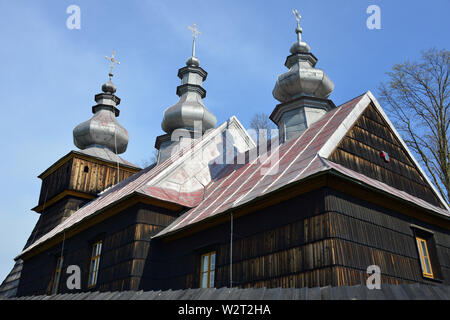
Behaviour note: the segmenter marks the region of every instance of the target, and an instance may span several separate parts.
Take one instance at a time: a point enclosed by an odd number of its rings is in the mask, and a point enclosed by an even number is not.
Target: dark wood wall
[[[363,113],[335,150],[330,157],[331,160],[353,170],[383,182],[398,189],[425,200],[437,206],[443,207],[441,203],[418,170],[402,146],[374,106],[370,105]],[[380,154],[383,151],[388,152],[391,161],[388,163],[384,161]]]
[[[366,272],[368,265],[380,265],[383,283],[439,283],[423,278],[422,275],[412,225],[433,231],[433,243],[439,265],[438,279],[441,283],[450,284],[450,232],[352,197],[327,187],[316,190],[262,210],[234,219],[233,256],[233,287],[304,287],[348,285],[364,284],[368,276]],[[65,241],[64,267],[74,263],[82,268],[82,290],[86,290],[92,241],[103,239],[104,243],[101,259],[98,285],[92,290],[144,290],[198,288],[200,280],[200,256],[206,252],[217,251],[215,287],[230,286],[230,225],[229,221],[178,239],[151,238],[176,218],[178,213],[146,205],[138,204]],[[19,295],[44,293],[48,290],[50,282],[61,247],[60,245],[25,261],[19,288]],[[60,292],[65,292],[66,274],[62,275]]]
[[[66,197],[50,206],[46,208],[42,211],[38,220],[31,234],[26,243],[25,248],[32,244],[36,240],[51,230],[66,219],[73,213],[85,204],[88,200],[71,196],[66,196]]]
[[[25,246],[27,247],[40,237],[58,225],[90,200],[81,195],[84,194],[90,194],[92,198],[105,189],[116,183],[117,167],[112,164],[107,163],[94,158],[81,158],[74,156],[67,160],[64,158],[60,160],[62,163],[56,164],[57,168],[52,172],[43,176],[39,202],[41,208],[39,212],[41,215],[30,236]],[[120,168],[120,180],[126,179],[140,169]],[[76,191],[82,194],[63,194],[60,196],[63,191]]]
[[[436,273],[443,283],[450,284],[450,234],[448,230],[444,230],[378,207],[365,201],[356,199],[328,188],[325,188],[297,198],[234,220],[233,261],[233,285],[240,287],[303,287],[348,285],[365,284],[368,276],[366,272],[369,265],[378,265],[381,269],[383,283],[438,283],[422,277],[419,258],[411,225],[413,224],[433,230],[440,271]],[[201,255],[210,251],[216,251],[216,287],[229,286],[230,240],[230,227],[229,222],[177,240],[167,242],[160,240],[152,246],[161,248],[152,252],[147,263],[155,267],[154,261],[159,261],[159,268],[154,267],[143,283],[143,289],[168,289],[195,288],[199,286],[200,262]]]
[[[330,224],[329,216],[324,207],[324,190],[320,190],[286,202],[234,220],[233,255],[233,285],[241,287],[308,286],[326,285],[331,282],[332,250],[330,243]],[[230,226],[229,222],[174,241],[167,242],[160,240],[152,246],[159,247],[159,251],[152,251],[147,265],[155,265],[154,261],[159,261],[159,268],[153,268],[151,275],[152,279],[145,279],[142,286],[146,289],[174,289],[199,287],[200,259],[202,254],[211,251],[216,251],[216,287],[229,286],[230,242]]]
[[[39,201],[39,205],[41,205],[55,196],[65,190],[71,190],[90,194],[94,195],[117,183],[117,166],[113,163],[101,162],[94,158],[90,159],[79,158],[75,156],[64,163],[51,173],[43,178]],[[120,166],[119,175],[119,181],[122,181],[140,170],[127,168]]]
[[[150,237],[155,234],[174,220],[177,214],[167,210],[142,204],[138,204],[64,241],[64,270],[71,265],[78,265],[81,269],[82,274],[81,281],[82,291],[87,291],[87,285],[92,246],[95,241],[102,240],[103,246],[100,261],[100,267],[97,286],[91,289],[103,291],[120,290],[137,290],[140,285],[141,278],[150,247]],[[52,278],[55,270],[56,260],[61,254],[62,244],[58,244],[42,253],[24,261],[22,273],[17,295],[46,294],[50,290]],[[68,292],[66,287],[67,275],[64,271],[61,277],[59,293]]]
[[[419,257],[415,241],[414,226],[430,230],[433,234],[430,250],[435,251],[438,265],[434,270],[435,276],[445,284],[450,284],[450,231],[417,220],[371,204],[363,200],[357,199],[330,189],[326,202],[327,211],[331,213],[331,236],[333,237],[336,260],[336,265],[340,266],[340,281],[336,282],[336,286],[346,283],[354,284],[366,271],[367,266],[373,264],[380,266],[383,276],[392,283],[410,283],[414,282],[427,283],[438,283],[427,279],[422,276]]]

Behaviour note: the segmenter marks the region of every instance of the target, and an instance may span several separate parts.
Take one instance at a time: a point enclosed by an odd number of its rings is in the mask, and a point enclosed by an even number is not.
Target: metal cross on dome
[[[120,65],[120,62],[115,59],[115,50],[113,50],[111,56],[112,57],[105,56],[106,59],[110,61],[110,71],[109,75],[110,81],[113,75],[113,72],[114,64],[116,64]]]
[[[297,9],[293,9],[292,11],[297,21],[297,27],[296,31],[299,44],[301,40],[302,27],[301,29],[300,25],[300,22],[301,18],[302,18]]]
[[[292,11],[296,18],[298,25],[300,22],[301,16],[298,11],[297,9],[293,9]]]
[[[193,57],[195,57],[195,49],[196,39],[199,34],[201,34],[201,32],[197,30],[197,26],[194,22],[193,26],[188,26],[187,28],[192,31],[193,37],[192,58]]]

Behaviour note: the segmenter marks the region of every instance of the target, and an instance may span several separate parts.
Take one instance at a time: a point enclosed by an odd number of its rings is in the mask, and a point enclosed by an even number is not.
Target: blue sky
[[[190,55],[192,38],[187,26],[196,23],[202,33],[198,39],[197,52],[201,65],[209,74],[203,87],[208,91],[204,103],[216,115],[219,124],[235,114],[246,127],[255,112],[271,113],[277,102],[271,94],[277,75],[285,72],[284,61],[295,38],[295,20],[290,10],[295,7],[302,15],[303,37],[319,60],[317,66],[325,71],[335,84],[335,89],[330,98],[338,105],[369,90],[375,93],[379,83],[386,80],[386,73],[396,63],[420,58],[420,52],[433,47],[449,49],[450,0],[416,1],[315,0],[291,1],[220,1],[206,0],[174,1],[138,0],[116,1],[97,0],[45,1],[1,0],[0,7],[2,15],[0,31],[0,105],[2,118],[0,145],[2,152],[0,219],[0,283],[11,269],[14,257],[20,252],[39,215],[29,209],[37,204],[41,182],[37,176],[73,148],[72,130],[79,123],[90,118],[95,95],[107,79],[108,63],[104,57],[114,49],[121,65],[116,68],[114,81],[118,88],[117,95],[122,99],[119,121],[130,133],[130,141],[124,158],[140,165],[151,157],[156,136],[163,133],[160,126],[164,110],[176,102],[177,71]],[[81,30],[66,29],[66,8],[74,3],[81,8]],[[366,26],[367,6],[377,4],[381,10],[381,30],[369,30]]]

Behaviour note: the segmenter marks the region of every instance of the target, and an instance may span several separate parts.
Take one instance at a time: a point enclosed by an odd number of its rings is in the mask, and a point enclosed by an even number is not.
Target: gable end
[[[373,104],[370,103],[341,141],[335,150],[330,155],[329,160],[342,165],[350,169],[375,179],[426,201],[436,206],[444,208],[442,204],[416,166],[394,133]],[[382,156],[387,154],[388,158]]]

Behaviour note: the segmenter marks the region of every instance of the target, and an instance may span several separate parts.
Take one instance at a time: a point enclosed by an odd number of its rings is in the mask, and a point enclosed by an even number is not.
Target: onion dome
[[[286,58],[285,66],[290,70],[283,74],[279,75],[273,91],[274,98],[283,103],[290,101],[303,96],[322,98],[327,98],[332,92],[334,88],[334,84],[328,77],[324,71],[315,67],[318,60],[310,51],[309,45],[301,39],[302,29],[300,26],[300,16],[296,10],[293,10],[297,20],[297,27],[295,31],[297,35],[297,41],[291,46],[290,51],[291,55]]]
[[[190,28],[194,34],[192,56],[186,62],[186,66],[178,70],[178,76],[181,80],[181,85],[177,87],[176,93],[180,98],[178,102],[174,105],[165,110],[161,126],[166,133],[170,134],[177,129],[183,129],[192,130],[197,129],[198,124],[201,124],[201,131],[204,132],[209,129],[214,128],[217,122],[216,117],[207,109],[202,100],[206,95],[206,90],[202,87],[202,83],[206,80],[207,73],[200,65],[199,59],[195,55],[195,42],[198,31],[195,24]]]
[[[102,91],[105,93],[113,94],[115,93],[117,89],[115,85],[113,84],[111,80],[108,81],[108,82],[102,85]]]
[[[102,85],[102,92],[95,96],[96,105],[92,107],[93,114],[92,118],[76,126],[73,131],[73,137],[75,146],[82,150],[93,147],[102,148],[107,148],[116,154],[120,154],[125,152],[127,148],[129,138],[127,130],[120,125],[116,118],[121,113],[117,107],[120,103],[120,98],[115,95],[117,87],[111,82],[112,75],[112,66],[108,82]],[[120,63],[114,59],[114,52],[112,58],[108,58],[112,63]]]

